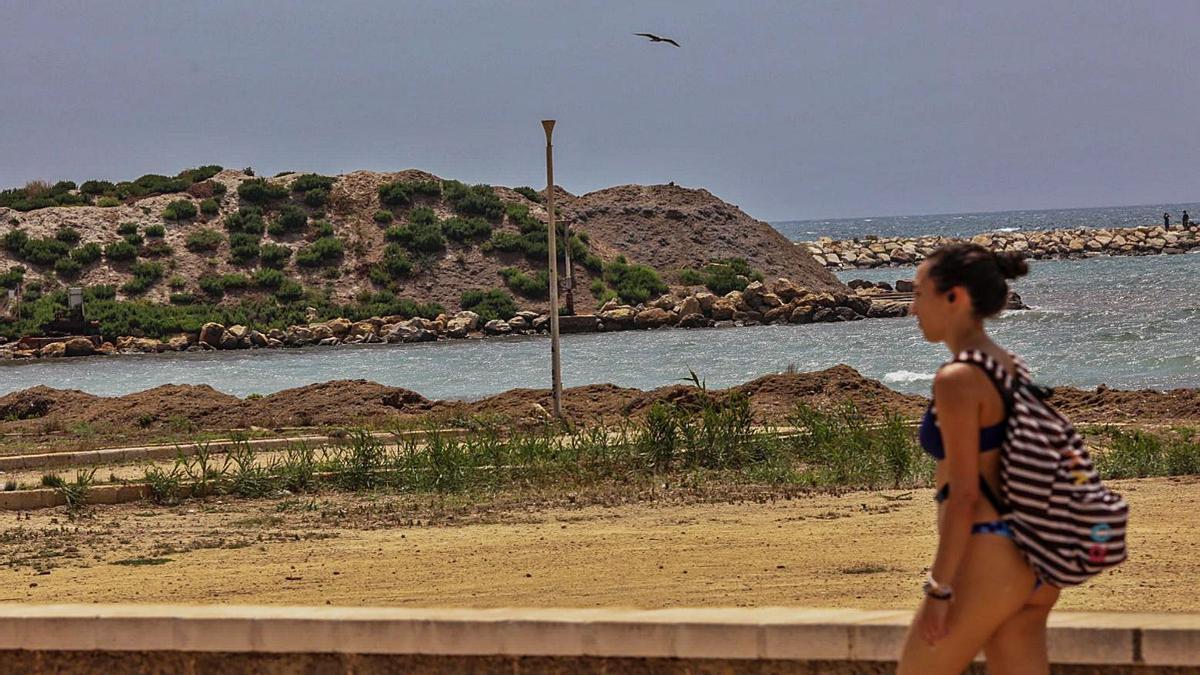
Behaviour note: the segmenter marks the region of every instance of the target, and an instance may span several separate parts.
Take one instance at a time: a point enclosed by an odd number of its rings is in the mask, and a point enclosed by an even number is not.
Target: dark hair
[[[1021,252],[995,252],[974,243],[959,243],[943,246],[928,256],[930,275],[939,291],[945,292],[956,286],[965,287],[970,295],[977,316],[984,318],[995,315],[1007,305],[1008,291],[1007,279],[1015,279],[1028,273],[1028,266]]]

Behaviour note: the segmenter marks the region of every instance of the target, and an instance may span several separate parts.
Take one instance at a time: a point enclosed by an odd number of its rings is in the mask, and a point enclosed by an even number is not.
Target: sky
[[[262,176],[290,170],[326,173],[421,168],[447,178],[506,185],[545,186],[543,118],[554,118],[555,182],[576,194],[625,183],[666,183],[705,188],[762,220],[779,220],[1200,201],[1200,80],[1194,63],[1200,53],[1200,1],[933,1],[564,1],[349,0],[313,2],[157,0],[153,2],[0,0],[0,188],[34,180],[128,179],[206,164],[254,168]],[[683,45],[651,44],[634,32],[668,35]]]

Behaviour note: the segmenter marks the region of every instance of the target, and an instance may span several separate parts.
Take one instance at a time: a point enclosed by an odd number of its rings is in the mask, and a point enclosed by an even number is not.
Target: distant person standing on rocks
[[[994,495],[1000,495],[1000,451],[1008,420],[1006,383],[1017,368],[1018,358],[989,338],[983,321],[1001,311],[1008,301],[1008,281],[1029,272],[1020,253],[997,253],[975,244],[963,243],[941,247],[917,268],[912,310],[926,341],[945,344],[956,357],[937,371],[933,385],[933,400],[920,427],[920,444],[937,462],[936,473],[939,539],[935,558],[924,586],[925,596],[909,629],[898,670],[899,675],[926,675],[961,673],[982,649],[986,656],[989,674],[1049,674],[1045,622],[1060,593],[1058,588],[1041,582],[1016,545],[1009,523],[1003,519]]]
[[[1189,227],[1190,223],[1190,218],[1188,213],[1185,209],[1182,213],[1181,221],[1184,228]]]
[[[1168,227],[1169,229],[1170,223],[1170,217],[1168,212],[1164,212],[1163,217],[1164,227]]]

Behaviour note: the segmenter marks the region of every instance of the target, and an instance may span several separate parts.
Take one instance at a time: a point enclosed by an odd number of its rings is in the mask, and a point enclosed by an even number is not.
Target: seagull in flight
[[[635,33],[635,35],[645,37],[654,42],[665,42],[680,48],[680,45],[675,40],[668,38],[660,37],[656,35],[648,33]]]

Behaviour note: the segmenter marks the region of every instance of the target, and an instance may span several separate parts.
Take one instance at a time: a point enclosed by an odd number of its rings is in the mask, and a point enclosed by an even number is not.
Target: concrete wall
[[[39,675],[78,673],[265,674],[318,673],[368,675],[380,673],[580,673],[689,674],[856,675],[894,672],[895,660],[909,617],[908,612],[798,609],[546,610],[355,609],[349,608],[79,605],[0,605],[0,672]],[[1052,619],[1050,649],[1056,672],[1065,675],[1106,674],[1200,674],[1200,615],[1058,613]]]

